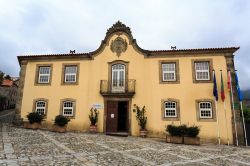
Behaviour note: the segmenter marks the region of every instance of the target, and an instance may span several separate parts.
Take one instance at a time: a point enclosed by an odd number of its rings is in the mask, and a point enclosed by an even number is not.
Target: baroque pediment
[[[129,27],[122,23],[123,22],[117,21],[116,23],[111,26],[113,27],[111,27],[107,30],[105,39],[106,39],[112,35],[113,34],[118,32],[122,32],[127,34],[130,39],[133,39],[132,33]]]

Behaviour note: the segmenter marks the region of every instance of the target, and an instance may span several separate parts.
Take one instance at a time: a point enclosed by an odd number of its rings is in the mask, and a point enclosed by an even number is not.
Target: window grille
[[[38,83],[49,83],[50,77],[50,67],[39,67],[39,74]]]
[[[196,76],[196,80],[210,80],[209,67],[209,62],[195,62],[195,68]]]
[[[162,64],[162,73],[163,81],[176,81],[176,67],[175,63],[165,63],[167,64]]]

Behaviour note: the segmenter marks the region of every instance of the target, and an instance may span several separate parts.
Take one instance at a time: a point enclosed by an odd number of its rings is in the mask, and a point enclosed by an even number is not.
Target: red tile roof
[[[213,51],[228,50],[233,49],[237,50],[241,47],[225,47],[221,48],[202,48],[188,49],[178,49],[174,50],[176,49],[166,50],[150,50],[150,52],[173,52],[188,51]]]
[[[64,53],[60,54],[42,54],[28,55],[30,54],[26,55],[22,55],[18,57],[37,57],[52,56],[76,56],[74,55],[79,56],[87,56],[90,54],[88,53]]]
[[[204,51],[202,52],[209,51],[235,51],[239,49],[241,47],[225,47],[221,48],[204,48],[186,49],[179,49],[161,50],[143,50],[150,53],[160,53],[177,52],[185,52],[200,51]],[[53,56],[62,57],[60,56],[66,57],[64,56],[73,57],[71,56],[78,57],[76,56],[83,57],[91,57],[92,52],[88,52],[90,53],[74,53],[56,54],[47,54],[23,55],[18,56],[18,58],[22,58],[35,57],[39,58],[40,57],[49,57]]]
[[[12,80],[4,79],[1,86],[9,86],[9,87],[13,85],[13,81]]]
[[[194,54],[213,53],[230,53],[232,54],[240,48],[241,47],[234,47],[214,48],[205,48],[187,49],[183,49],[159,50],[149,50],[141,49],[136,43],[135,46],[136,48],[148,57],[153,57],[158,55],[162,55],[166,56],[174,54]],[[80,59],[78,58],[85,59],[90,59],[94,58],[92,56],[102,50],[103,44],[101,44],[101,46],[96,50],[92,52],[86,53],[76,53],[70,54],[72,53],[66,54],[48,54],[28,55],[22,55],[17,57],[20,65],[22,60],[28,60],[33,59],[35,58],[37,60],[46,60],[58,58],[58,59],[62,58],[71,59],[71,60],[76,59]]]

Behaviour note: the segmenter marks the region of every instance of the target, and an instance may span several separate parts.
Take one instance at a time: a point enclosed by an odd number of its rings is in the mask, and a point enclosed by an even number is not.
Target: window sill
[[[161,80],[160,83],[161,84],[180,84],[180,81],[179,80],[173,81],[165,81]]]
[[[213,83],[213,80],[193,80],[193,83]]]
[[[216,122],[216,119],[214,118],[199,118],[198,121],[201,122]]]
[[[69,119],[75,119],[75,116],[74,115],[70,116],[68,116],[62,115],[65,117]]]
[[[181,119],[178,117],[163,117],[162,120],[167,121],[179,121]]]
[[[50,83],[36,83],[33,85],[38,86],[50,86],[52,84]]]
[[[63,85],[79,85],[78,82],[66,82],[68,83],[64,82],[60,84]]]

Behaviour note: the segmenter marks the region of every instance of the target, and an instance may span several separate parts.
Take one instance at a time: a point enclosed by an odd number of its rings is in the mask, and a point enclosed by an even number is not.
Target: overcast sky
[[[131,28],[133,36],[137,39],[138,45],[145,49],[170,49],[171,46],[177,46],[177,49],[190,48],[225,47],[238,46],[242,47],[235,54],[236,69],[238,70],[240,82],[242,89],[250,88],[250,0],[148,0],[109,0],[111,1],[101,0],[89,1],[79,0],[0,0],[0,70],[13,76],[18,76],[19,71],[19,67],[16,56],[25,54],[68,53],[70,49],[74,49],[78,52],[88,52],[97,49],[104,37],[107,29],[118,20],[120,20]]]

